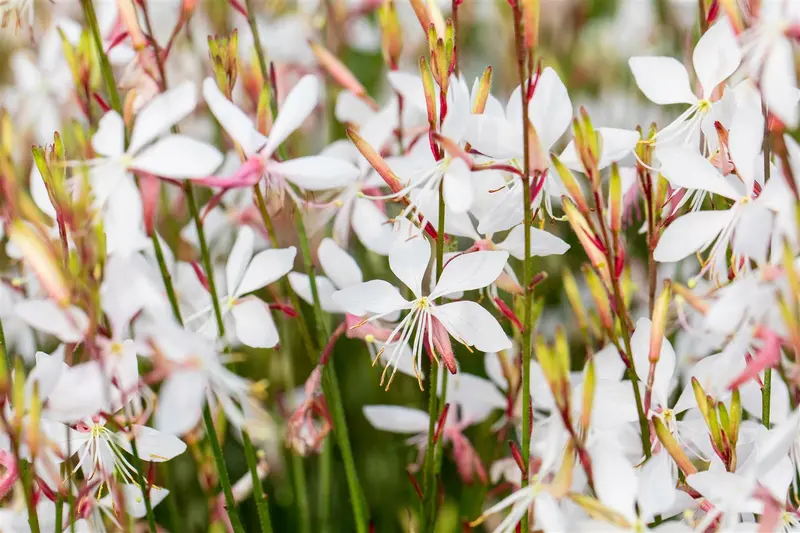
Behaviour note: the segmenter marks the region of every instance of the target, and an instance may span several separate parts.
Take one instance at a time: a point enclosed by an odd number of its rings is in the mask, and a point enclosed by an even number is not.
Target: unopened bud
[[[621,177],[617,163],[613,163],[611,169],[611,174],[609,188],[609,209],[610,227],[612,232],[617,233],[621,232],[622,223],[623,205],[623,201]]]
[[[271,129],[274,117],[273,117],[271,105],[271,89],[270,84],[264,84],[260,91],[257,110],[256,125],[259,132],[263,135],[267,136]]]
[[[585,216],[590,211],[582,190],[571,170],[566,167],[555,154],[551,154],[552,167],[555,169],[564,186],[580,212]]]
[[[60,267],[60,263],[42,236],[28,225],[20,220],[16,220],[11,223],[9,230],[9,239],[20,251],[27,265],[36,275],[48,295],[61,306],[68,305],[70,292],[65,276]]]
[[[706,394],[702,386],[696,377],[692,377],[691,384],[697,405],[707,425],[709,424],[709,407]]]
[[[431,317],[431,325],[434,348],[452,375],[457,373],[457,368],[449,333],[437,318]]]
[[[602,326],[608,331],[613,331],[614,322],[609,299],[608,294],[603,283],[594,271],[585,264],[583,269],[585,278],[601,322]]]
[[[14,415],[12,424],[15,432],[19,432],[22,426],[22,420],[26,410],[25,391],[25,373],[22,358],[15,358],[13,381],[12,388],[12,401],[14,409]]]
[[[605,251],[599,237],[595,235],[583,214],[580,213],[571,199],[567,197],[562,197],[562,207],[575,234],[578,238],[593,266],[603,273],[604,281],[609,286],[610,282],[606,260]]]
[[[593,402],[596,384],[596,375],[594,359],[590,359],[586,365],[583,388],[582,408],[580,422],[581,432],[585,437],[588,433],[593,406]]]
[[[147,46],[147,42],[141,30],[133,0],[117,0],[117,5],[120,18],[126,30],[132,41],[133,46],[136,51],[141,51]]]
[[[587,329],[587,321],[586,314],[575,278],[569,270],[565,269],[562,272],[562,279],[563,285],[567,298],[578,323],[578,327],[582,330]]]
[[[331,77],[334,81],[344,88],[368,103],[373,109],[377,109],[377,105],[369,98],[364,87],[345,64],[322,45],[315,42],[309,42],[311,49],[319,64]]]
[[[29,450],[33,457],[38,453],[40,436],[39,432],[41,417],[42,404],[39,392],[39,381],[33,383],[33,389],[30,400],[29,411],[28,410],[29,418],[26,424],[26,438]]]
[[[381,155],[351,128],[348,128],[346,133],[351,140],[362,155],[371,165],[382,178],[393,193],[398,193],[404,188],[399,178],[391,169]]]
[[[481,114],[483,113],[491,91],[493,70],[491,66],[488,66],[481,77],[477,87],[473,103],[472,114]]]
[[[524,42],[527,49],[532,52],[537,48],[539,37],[540,4],[539,0],[521,0],[522,17],[524,24]]]
[[[657,437],[667,452],[673,459],[684,475],[689,475],[697,473],[697,469],[692,463],[680,445],[666,427],[659,417],[653,417],[653,426]]]
[[[427,9],[425,0],[409,0],[412,8],[424,32],[428,32],[428,30],[432,23],[431,18]]]
[[[664,336],[668,311],[671,298],[671,283],[667,279],[662,290],[655,303],[653,311],[651,333],[650,337],[649,360],[651,364],[657,363],[660,357]]]
[[[431,129],[435,129],[437,122],[437,118],[436,95],[434,85],[434,78],[427,60],[422,55],[419,60],[419,69],[423,84],[428,122]]]
[[[238,76],[238,33],[235,29],[229,37],[213,36],[208,36],[209,53],[212,69],[218,86],[223,93],[230,99]]]
[[[381,31],[381,40],[383,57],[390,70],[397,70],[402,49],[403,40],[401,27],[394,2],[393,0],[384,0],[378,11],[378,20]]]

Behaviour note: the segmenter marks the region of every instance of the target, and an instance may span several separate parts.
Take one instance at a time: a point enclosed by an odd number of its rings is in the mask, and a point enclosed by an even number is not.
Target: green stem
[[[331,530],[332,522],[331,516],[332,504],[330,491],[332,484],[333,450],[332,442],[330,438],[326,438],[322,444],[322,448],[319,459],[319,526],[321,532],[327,532]]]
[[[356,529],[358,533],[366,533],[368,529],[368,513],[355,466],[355,462],[349,437],[342,399],[333,358],[331,358],[323,368],[323,378],[322,382],[323,392],[327,400],[333,424],[333,431],[342,455],[354,518],[356,522]],[[315,271],[313,266],[307,234],[301,213],[298,209],[294,215],[299,237],[301,252],[305,268],[308,275],[314,306],[318,349],[326,344],[329,335],[317,287]]]
[[[431,364],[429,383],[429,400],[428,411],[429,421],[426,451],[423,473],[423,496],[421,520],[420,519],[421,531],[429,531],[429,527],[435,504],[435,495],[436,491],[435,482],[435,445],[434,440],[438,410],[438,404],[436,392],[436,385],[438,381],[439,364]]]
[[[764,171],[764,182],[767,183],[770,178],[771,171],[770,160],[771,155],[770,146],[770,141],[769,118],[765,102],[762,96],[762,111],[764,119],[763,163]],[[763,424],[766,428],[770,428],[771,393],[772,368],[766,368],[764,374],[762,392],[762,420]]]
[[[530,231],[532,224],[532,214],[530,200],[531,185],[530,178],[529,122],[526,81],[526,53],[523,40],[523,33],[521,11],[520,6],[514,6],[513,11],[518,76],[521,88],[520,92],[523,129],[523,169],[524,251],[522,283],[524,292],[524,302],[522,344],[522,451],[523,462],[527,467],[530,457],[531,413],[530,368],[532,344],[532,292],[530,286],[532,273]],[[523,516],[521,523],[521,531],[528,531],[528,513]],[[529,483],[527,477],[522,478],[522,487],[526,487]]]
[[[233,495],[229,476],[211,412],[207,402],[203,410],[203,418],[207,435],[211,443],[213,453],[225,499],[227,510],[233,529],[235,533],[246,533],[236,510],[236,503]]]
[[[110,61],[104,51],[102,38],[93,5],[91,0],[81,0],[82,5],[85,17],[88,25],[99,57],[101,73],[106,85],[109,96],[112,109],[122,116],[122,106],[120,97],[116,86]]]
[[[271,533],[273,531],[268,508],[268,504],[263,489],[262,482],[258,474],[256,455],[248,434],[244,431],[243,436],[244,451],[248,467],[251,473],[253,485],[253,496],[256,502],[259,521],[262,533]]]
[[[177,494],[172,484],[172,477],[171,472],[172,466],[172,462],[165,462],[161,464],[161,473],[164,480],[164,484],[171,489],[170,493],[166,501],[169,515],[171,530],[174,531],[181,531],[181,520],[176,500],[177,498]]]

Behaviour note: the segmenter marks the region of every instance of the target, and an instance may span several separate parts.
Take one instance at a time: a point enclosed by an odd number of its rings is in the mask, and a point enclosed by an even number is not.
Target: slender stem
[[[231,524],[235,533],[245,533],[238,513],[235,508],[236,502],[232,492],[231,483],[218,437],[211,412],[207,402],[203,410],[203,417],[207,435],[210,441],[226,503],[227,510]]]
[[[165,462],[161,464],[161,474],[164,480],[164,484],[171,489],[170,493],[166,501],[169,515],[171,530],[174,531],[180,531],[182,521],[178,510],[178,506],[176,501],[177,497],[177,493],[171,481],[172,477],[171,472],[172,466],[172,462]]]
[[[331,489],[332,485],[333,449],[333,444],[331,438],[326,438],[322,444],[322,448],[319,460],[319,532],[325,532],[330,531],[333,524],[331,516],[332,506],[332,500]]]
[[[366,533],[368,529],[368,513],[355,466],[354,458],[348,432],[346,419],[333,359],[332,357],[323,368],[323,391],[328,402],[333,425],[333,431],[342,455],[357,533]],[[295,215],[296,226],[298,231],[301,251],[305,268],[309,279],[314,305],[318,347],[324,346],[327,342],[328,334],[317,286],[306,229],[302,217],[302,213],[298,210]]]
[[[530,172],[529,125],[527,94],[526,54],[523,38],[522,15],[520,5],[515,5],[513,9],[516,53],[522,113],[523,135],[523,193],[524,251],[522,283],[524,291],[524,303],[522,345],[522,455],[524,465],[529,466],[531,431],[531,392],[530,388],[531,376],[530,369],[532,345],[532,292],[530,285],[532,273],[530,232],[532,224]],[[528,515],[526,512],[521,521],[521,531],[528,531]],[[522,480],[522,487],[528,486],[528,480],[525,475]]]
[[[151,234],[151,239],[162,278],[171,308],[174,316],[179,323],[183,326],[183,322],[177,297],[172,280],[157,233],[154,230]]]
[[[260,36],[255,18],[254,11],[252,4],[252,0],[246,0],[247,19],[253,38],[260,69],[264,82],[266,83],[269,73],[266,61],[261,43]]]
[[[122,111],[121,99],[117,90],[110,61],[104,51],[102,38],[100,33],[99,26],[94,9],[93,5],[91,0],[81,0],[82,5],[87,24],[89,25],[90,31],[99,57],[101,73],[106,85],[109,96],[112,109],[121,115]]]
[[[770,178],[771,171],[770,162],[771,153],[769,122],[769,117],[765,101],[762,95],[762,111],[764,119],[763,163],[764,171],[764,183],[766,184]],[[766,368],[764,374],[762,392],[762,420],[763,424],[766,428],[770,428],[771,393],[772,368]]]
[[[23,485],[28,512],[28,523],[32,533],[40,533],[40,528],[36,506],[33,500],[33,484],[31,476],[31,464],[26,461],[18,460],[21,480]],[[18,449],[13,452],[18,458]]]
[[[258,474],[256,455],[248,434],[244,431],[243,436],[243,442],[246,461],[252,477],[253,487],[253,496],[256,502],[259,521],[262,533],[271,533],[273,531],[268,508],[268,504],[263,489],[262,482]]]

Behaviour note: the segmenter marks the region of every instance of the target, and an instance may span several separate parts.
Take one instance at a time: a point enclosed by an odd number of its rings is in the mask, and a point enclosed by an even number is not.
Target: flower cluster
[[[91,2],[57,2],[10,45],[9,68],[0,81],[0,531],[211,530],[312,531],[312,518],[325,530],[455,530],[458,526],[497,531],[800,531],[800,279],[800,103],[795,58],[800,32],[800,2],[701,0],[690,12],[701,31],[671,26],[686,47],[685,61],[644,39],[624,47],[618,76],[635,82],[624,121],[612,118],[613,96],[574,97],[586,68],[544,52],[560,30],[539,0],[477,1],[379,0],[282,3],[231,0],[204,5],[190,0]],[[628,0],[605,33],[656,31],[653,13]],[[468,42],[480,24],[509,44],[499,64],[486,66],[492,55]],[[319,516],[311,512],[306,467],[318,461]],[[396,476],[411,499],[384,502]],[[198,526],[178,506],[201,502]],[[334,517],[331,497],[346,490],[345,509]],[[666,12],[679,18],[687,10],[664,1]],[[641,125],[641,108],[659,120]],[[376,60],[365,69],[353,53]]]

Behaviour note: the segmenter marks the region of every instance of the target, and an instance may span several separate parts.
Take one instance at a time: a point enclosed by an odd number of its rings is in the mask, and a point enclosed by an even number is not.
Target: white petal
[[[283,249],[270,249],[261,251],[253,257],[246,269],[240,283],[235,289],[229,289],[234,297],[238,297],[273,283],[289,272],[293,266],[296,254],[296,247],[290,247]]]
[[[800,98],[800,92],[797,88],[797,82],[794,64],[792,43],[787,39],[781,38],[774,42],[764,62],[761,81],[761,88],[769,111],[775,114],[790,130],[797,127],[800,110],[797,103]]]
[[[126,511],[134,518],[140,519],[146,516],[147,508],[144,502],[145,495],[138,485],[128,484],[123,484],[122,488],[125,501]],[[148,490],[151,507],[154,507],[164,500],[169,493],[169,490],[161,487],[152,486]],[[110,508],[112,504],[110,500],[107,504]],[[90,528],[89,531],[94,531],[94,528]]]
[[[242,344],[255,348],[272,348],[279,342],[278,332],[266,303],[255,297],[250,297],[236,303],[231,311],[235,325],[236,336]]]
[[[650,366],[649,358],[652,324],[648,318],[641,318],[637,321],[634,333],[631,338],[631,349],[633,353],[634,368],[640,380],[646,383],[648,379]],[[674,351],[669,341],[663,337],[660,353],[660,357],[656,365],[653,384],[654,398],[663,403],[668,399],[670,382],[676,368],[676,359]]]
[[[183,453],[187,447],[185,443],[178,438],[172,435],[162,433],[152,428],[140,425],[135,425],[135,432],[136,444],[139,457],[144,460],[150,462],[162,462],[173,458]]]
[[[531,226],[530,230],[531,252],[531,257],[555,255],[562,255],[568,250],[570,246],[560,238],[547,232]],[[524,225],[518,225],[509,232],[505,240],[496,246],[498,249],[507,251],[514,257],[523,261],[524,257]]]
[[[443,177],[443,190],[444,198],[447,208],[451,210],[455,213],[465,213],[471,206],[474,198],[471,180],[471,171],[465,162],[462,159],[458,158],[452,161],[449,166]]]
[[[697,44],[693,54],[693,65],[699,81],[702,87],[704,98],[708,99],[715,88],[736,71],[743,58],[735,35],[727,17],[723,16],[719,21],[706,31]]]
[[[351,223],[355,234],[361,242],[367,249],[380,255],[387,256],[394,244],[395,238],[392,226],[385,214],[369,200],[362,198],[355,198]]]
[[[335,107],[335,116],[338,121],[344,123],[352,123],[360,126],[366,123],[374,114],[372,108],[362,99],[357,96],[349,90],[342,90],[337,95]]]
[[[422,81],[420,76],[401,72],[389,72],[387,76],[392,87],[407,103],[418,111],[424,113],[426,110],[426,101]]]
[[[744,104],[738,108],[731,123],[729,135],[729,150],[739,176],[744,182],[746,192],[750,195],[756,177],[757,159],[761,152],[764,135],[764,119],[760,108],[754,105]]]
[[[741,206],[741,216],[736,223],[736,227],[732,242],[734,253],[752,259],[761,264],[766,261],[769,239],[764,237],[771,234],[774,217],[772,212],[766,207],[758,203],[752,203]]]
[[[108,111],[100,120],[97,131],[92,138],[92,146],[95,152],[103,156],[112,157],[121,156],[124,152],[124,136],[125,126],[122,117],[115,111]]]
[[[606,506],[620,513],[632,523],[636,520],[634,505],[638,485],[635,471],[627,459],[616,449],[609,444],[601,443],[592,450],[592,470],[594,475],[595,489],[599,499]]]
[[[223,156],[217,149],[210,145],[182,135],[171,135],[160,140],[137,155],[131,164],[131,168],[147,172],[161,177],[177,179],[183,178],[202,177],[212,174],[223,162]]]
[[[356,166],[340,159],[322,156],[301,157],[278,163],[271,163],[268,168],[270,172],[282,175],[287,179],[303,189],[314,191],[326,190],[341,187],[350,183],[359,177],[359,172]]]
[[[702,249],[709,245],[719,234],[732,217],[731,209],[724,211],[703,211],[687,213],[674,221],[669,225],[661,236],[654,252],[654,259],[659,262],[677,262]]]
[[[396,241],[389,255],[389,262],[392,272],[409,288],[418,299],[421,295],[422,281],[431,258],[431,245],[424,236],[416,236],[409,239]]]
[[[406,308],[410,304],[401,295],[397,288],[384,280],[372,280],[357,285],[349,286],[332,294],[333,301],[348,313],[358,316],[362,316],[368,313],[374,313],[381,314]]]
[[[484,367],[487,375],[497,386],[503,390],[508,389],[508,383],[504,373],[499,354],[495,352],[485,353],[484,362]]]
[[[451,403],[458,403],[460,409],[461,421],[466,424],[473,424],[483,422],[492,412],[507,408],[507,399],[490,380],[460,371],[451,380],[447,393],[447,401]],[[441,395],[441,386],[439,392]]]
[[[464,139],[471,144],[474,149],[488,156],[500,159],[508,159],[519,156],[522,152],[522,144],[517,129],[503,117],[498,117],[485,114],[471,115],[465,131]]]
[[[206,382],[203,376],[199,371],[187,370],[182,370],[172,373],[162,385],[159,391],[159,402],[156,408],[154,426],[160,431],[174,435],[182,435],[194,428],[201,419],[202,411],[205,401],[205,392]]]
[[[652,520],[655,516],[668,510],[674,503],[676,496],[672,474],[672,461],[666,450],[654,455],[647,461],[639,472],[639,488],[638,501],[640,509],[640,516],[646,521]]]
[[[305,75],[292,89],[283,102],[277,117],[271,129],[267,144],[263,152],[266,155],[271,155],[283,141],[301,125],[311,113],[318,103],[319,81],[312,75]]]
[[[684,66],[674,58],[668,57],[631,57],[628,63],[638,86],[648,99],[657,104],[664,105],[681,103],[694,104],[697,100],[690,87],[688,74]]]
[[[336,286],[342,288],[356,284],[361,283],[363,279],[362,273],[356,261],[336,244],[331,238],[324,238],[320,244],[318,251],[318,257],[320,265],[325,273]]]
[[[53,300],[26,300],[17,304],[15,308],[15,314],[33,328],[55,336],[64,343],[77,343],[82,341],[88,327],[89,321],[85,313],[79,308],[72,306],[62,310]]]
[[[245,113],[223,95],[213,78],[206,78],[203,83],[203,95],[211,111],[217,120],[234,141],[240,145],[247,155],[255,154],[266,144],[267,139],[256,130],[252,122]]]
[[[70,422],[93,416],[103,409],[110,384],[105,377],[99,363],[95,361],[91,361],[70,367],[62,372],[59,381],[49,396],[47,404],[47,417],[55,421]]]
[[[185,81],[179,85],[153,98],[137,115],[128,149],[129,153],[135,153],[144,146],[166,132],[174,125],[193,111],[197,103],[197,97],[195,85],[190,81]]]
[[[363,407],[364,414],[368,421],[377,429],[397,433],[423,433],[427,431],[429,423],[429,418],[426,412],[420,410],[401,406],[379,405],[368,405]]]
[[[346,311],[333,299],[333,295],[337,290],[333,284],[326,276],[315,276],[317,286],[317,290],[323,310],[330,313],[342,313]],[[313,296],[311,290],[309,275],[293,272],[288,273],[288,279],[293,291],[304,301],[308,304],[314,306]]]
[[[430,295],[431,299],[461,291],[473,290],[485,287],[493,283],[502,272],[508,258],[508,252],[502,251],[479,251],[459,255],[448,262],[445,266],[435,288]]]
[[[226,289],[231,295],[239,286],[252,256],[255,238],[253,230],[248,226],[242,226],[239,230],[238,234],[230,253],[225,267],[226,279]]]
[[[119,255],[127,259],[133,254],[147,247],[149,240],[144,232],[142,198],[131,174],[124,174],[122,178],[117,181],[116,186],[111,192],[107,199],[104,214],[104,228],[106,235],[108,251],[109,255]]]
[[[633,151],[640,138],[640,134],[637,131],[613,128],[600,127],[596,129],[601,141],[601,156],[597,168],[602,169],[620,160]]]
[[[451,335],[460,342],[468,346],[475,346],[478,350],[486,352],[498,351],[510,348],[511,343],[497,320],[485,309],[474,301],[459,301],[435,307],[433,311],[434,316],[439,319]]]
[[[796,410],[785,421],[769,431],[763,441],[758,448],[757,453],[758,471],[767,471],[773,467],[782,457],[786,456],[795,441],[800,430],[800,410]]]
[[[548,151],[568,128],[573,118],[573,108],[566,88],[556,72],[550,67],[546,67],[538,79],[534,93],[528,105],[529,113],[529,119],[535,128],[543,149]]]
[[[728,184],[714,166],[694,149],[686,146],[669,146],[657,150],[656,156],[662,164],[661,172],[670,182],[675,187],[680,187],[688,189],[698,189],[721,195],[732,200],[737,200],[741,196]]]

